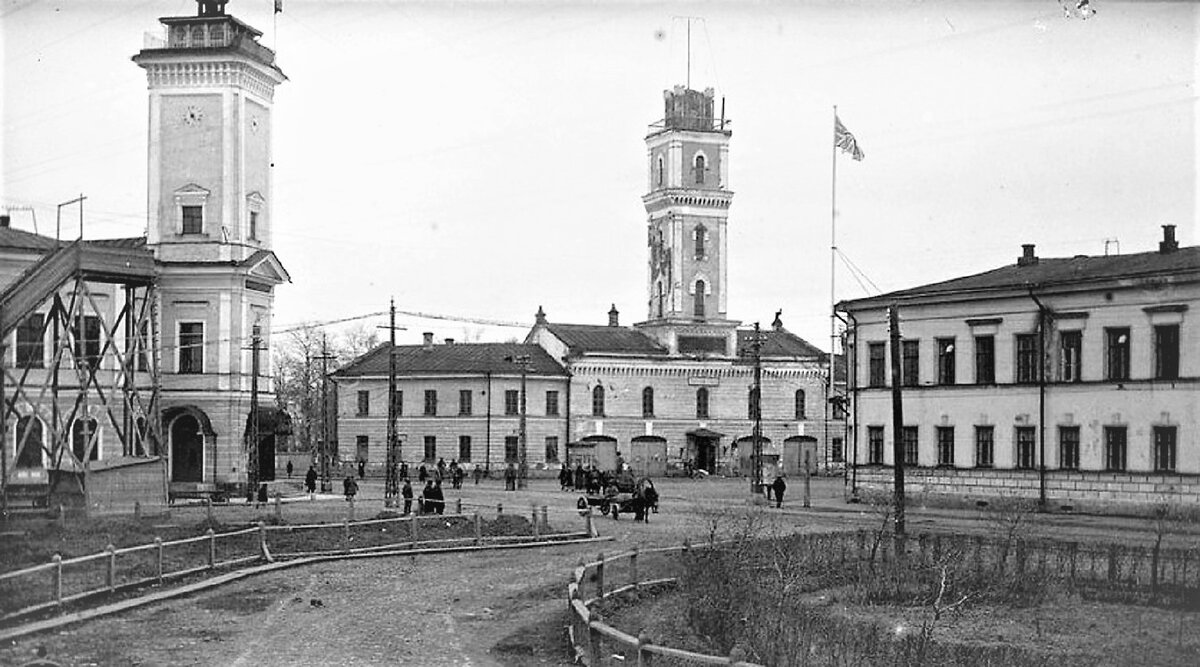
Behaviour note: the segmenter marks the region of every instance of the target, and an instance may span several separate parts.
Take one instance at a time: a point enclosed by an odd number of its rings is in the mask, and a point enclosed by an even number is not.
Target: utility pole
[[[892,399],[894,478],[894,508],[895,534],[905,535],[904,447],[902,440],[903,424],[903,414],[901,396],[901,350],[898,305],[893,305],[889,309]]]
[[[519,420],[519,441],[517,483],[519,489],[525,489],[527,485],[528,470],[527,451],[527,421],[526,396],[527,374],[531,369],[531,357],[527,355],[513,355],[505,358],[510,362],[519,365],[520,373]]]
[[[765,337],[761,332],[760,325],[757,321],[754,326],[754,332],[749,339],[753,361],[753,379],[751,409],[751,417],[754,422],[752,437],[753,442],[752,457],[753,472],[751,486],[751,494],[762,495],[764,488],[764,482],[762,472],[761,386],[761,347]]]
[[[321,361],[321,437],[320,446],[321,468],[321,493],[327,493],[331,491],[328,446],[329,429],[328,418],[327,383],[327,361],[336,357],[328,353],[327,338],[323,332],[322,337],[322,354],[315,357]]]
[[[396,313],[394,297],[390,301],[389,346],[388,420],[387,427],[387,442],[385,482],[385,507],[392,507],[396,505],[399,494],[399,481],[398,470],[400,458],[397,443],[398,439],[396,421],[397,417],[396,394],[397,389],[395,349],[395,331],[404,327],[397,327],[395,321]]]
[[[5,364],[7,357],[6,336],[0,336],[0,525],[7,526],[8,522],[8,508],[7,504],[8,488],[8,446],[6,441],[8,404],[5,395],[6,378],[5,369]],[[13,439],[19,442],[19,436]]]
[[[258,400],[259,351],[261,343],[260,330],[259,325],[254,325],[250,349],[252,353],[251,366],[252,374],[251,381],[250,434],[248,446],[248,502],[254,502],[257,498],[260,474],[259,446],[260,442]]]

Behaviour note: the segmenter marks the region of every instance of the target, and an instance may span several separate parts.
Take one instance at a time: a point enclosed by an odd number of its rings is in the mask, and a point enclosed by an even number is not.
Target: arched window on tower
[[[72,426],[72,453],[77,461],[82,462],[86,460],[99,460],[99,450],[100,446],[99,439],[96,434],[98,426],[97,420],[89,417],[76,419]]]
[[[804,390],[797,390],[795,393],[795,419],[800,420],[807,419],[806,414],[806,398]]]
[[[665,174],[664,167],[664,161],[662,157],[658,157],[657,162],[657,185],[660,187],[664,185]]]
[[[694,258],[700,260],[706,258],[706,247],[708,235],[707,228],[701,224],[695,227],[693,235],[694,237]]]
[[[702,280],[697,280],[695,284],[694,307],[694,316],[698,318],[705,318],[705,299],[706,283]]]
[[[592,392],[592,415],[595,417],[601,417],[605,416],[605,391],[603,385],[597,385]]]
[[[654,418],[654,391],[652,387],[644,387],[642,394],[642,408],[643,418]]]
[[[709,392],[707,387],[699,387],[696,393],[696,419],[709,419]]]
[[[705,158],[703,154],[697,154],[694,161],[695,184],[704,184],[705,180],[706,162]]]

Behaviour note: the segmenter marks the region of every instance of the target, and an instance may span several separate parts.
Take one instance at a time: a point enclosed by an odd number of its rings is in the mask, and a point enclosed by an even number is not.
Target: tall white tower
[[[648,215],[648,320],[636,326],[663,342],[674,354],[732,356],[736,350],[736,321],[727,320],[727,220],[733,192],[729,190],[728,147],[731,134],[722,109],[721,118],[714,115],[714,91],[710,88],[702,92],[679,86],[664,92],[665,107],[663,120],[652,125],[646,140],[648,152],[648,193],[642,198]]]
[[[271,113],[274,88],[287,78],[275,63],[275,54],[257,41],[261,32],[225,13],[226,0],[197,0],[197,16],[160,18],[166,30],[165,40],[148,45],[132,59],[147,72],[149,93],[148,218],[147,242],[159,263],[163,425],[170,448],[172,486],[180,491],[225,489],[245,484],[250,463],[246,457],[252,362],[250,348],[256,332],[263,337],[259,355],[260,405],[270,405],[268,337],[274,287],[288,280],[288,274],[271,250],[274,220],[271,181]],[[268,463],[267,452],[260,452],[260,470]]]

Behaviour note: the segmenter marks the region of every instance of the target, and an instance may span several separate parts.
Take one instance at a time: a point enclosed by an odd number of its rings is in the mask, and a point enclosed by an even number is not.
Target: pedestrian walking
[[[358,490],[358,484],[352,475],[347,475],[344,480],[343,484],[345,497],[347,501],[352,501],[356,495]]]
[[[431,503],[433,491],[433,480],[427,480],[423,489],[418,499],[418,513],[423,514],[430,513],[432,509]]]
[[[419,483],[425,483],[429,478],[429,472],[426,466],[422,464],[419,469],[418,474],[418,479]]]
[[[504,473],[505,485],[506,491],[516,491],[516,480],[517,476],[516,471],[512,463],[509,463],[506,468]]]
[[[403,511],[403,515],[410,515],[412,508],[413,492],[410,480],[406,476],[401,490],[401,494],[404,500]]]
[[[435,481],[428,497],[427,498],[431,497],[431,511],[436,514],[440,515],[444,513],[445,502],[444,501],[444,494],[440,482]]]
[[[317,473],[314,467],[310,465],[310,467],[305,476],[305,482],[307,493],[315,493],[317,477]]]
[[[294,469],[293,463],[289,460],[286,465],[286,472],[289,479],[292,477]]]
[[[405,462],[400,463],[399,478],[407,480],[409,476],[408,473],[408,464]]]
[[[475,464],[473,471],[474,484],[478,485],[483,475],[483,471],[479,464]]]
[[[366,461],[361,459],[358,462],[358,475],[359,479],[365,479],[365,471]]]
[[[574,471],[574,488],[577,490],[586,490],[587,478],[586,474],[581,463],[578,463]]]
[[[771,488],[774,492],[776,503],[776,507],[780,508],[782,504],[785,491],[787,486],[784,480],[782,473],[777,473],[774,481],[771,486]]]

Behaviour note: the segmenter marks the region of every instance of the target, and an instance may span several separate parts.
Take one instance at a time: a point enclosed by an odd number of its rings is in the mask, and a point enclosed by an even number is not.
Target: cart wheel
[[[602,515],[608,515],[610,511],[610,504],[607,502],[603,502],[600,507]]]
[[[582,511],[586,511],[588,508],[588,503],[586,498],[581,496],[578,500],[576,506],[578,510]]]

